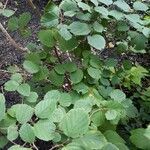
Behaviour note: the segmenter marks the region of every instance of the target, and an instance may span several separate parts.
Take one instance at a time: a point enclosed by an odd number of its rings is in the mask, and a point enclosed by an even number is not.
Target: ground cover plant
[[[49,1],[42,12],[34,5],[34,1],[28,0],[29,4],[35,11],[41,23],[41,27],[37,35],[38,39],[36,43],[29,43],[25,48],[17,43],[8,33],[16,31],[25,38],[31,35],[33,31],[27,26],[32,18],[30,13],[26,12],[16,15],[14,10],[7,8],[7,3],[1,4],[0,15],[7,18],[7,30],[0,22],[0,28],[13,46],[24,53],[24,59],[21,66],[9,66],[5,72],[10,73],[10,78],[3,86],[0,95],[0,148],[11,150],[35,150],[41,149],[52,150],[56,149],[65,150],[140,150],[150,150],[150,90],[149,65],[145,64],[141,65],[139,61],[129,60],[129,54],[141,56],[145,54],[149,56],[150,24],[150,3],[147,1],[134,0],[130,1],[120,0],[93,0],[87,1],[75,0]],[[18,94],[19,102],[8,107],[6,104],[5,94],[10,92]],[[112,55],[105,57],[101,54],[105,51],[112,51]],[[46,143],[48,148],[43,148],[41,143],[39,147],[40,142]]]

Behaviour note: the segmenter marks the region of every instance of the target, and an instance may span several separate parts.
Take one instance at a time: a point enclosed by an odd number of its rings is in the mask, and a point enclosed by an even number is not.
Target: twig
[[[17,49],[22,51],[27,52],[28,49],[26,48],[21,47],[18,43],[15,42],[15,41],[9,34],[2,24],[0,22],[0,28],[5,36],[6,36],[6,39],[7,37],[11,45],[15,47]]]
[[[5,5],[4,3],[3,11],[5,9],[8,3],[8,0],[6,0]]]
[[[65,74],[65,78],[67,81],[67,85],[66,83],[63,87],[65,91],[66,90],[66,86],[70,88],[68,89],[72,89],[72,85],[68,74],[66,72]],[[54,47],[54,51],[58,60],[61,65],[62,63],[61,59],[58,53],[58,51],[56,47]]]
[[[41,16],[41,14],[38,8],[38,7],[35,6],[32,0],[27,0],[28,3],[34,11],[36,11],[37,14],[40,18]]]
[[[33,148],[36,148],[34,149],[38,150],[37,145],[36,147],[35,143],[32,143]]]
[[[27,77],[32,77],[32,75],[28,74],[18,71],[17,73],[20,73],[22,76]],[[12,74],[12,72],[6,70],[0,69],[0,73],[3,72],[1,73]]]
[[[65,146],[62,144],[58,144],[60,145],[56,145],[54,146],[50,149],[48,150],[53,150],[57,148]]]
[[[59,56],[58,51],[56,47],[54,47],[54,50],[57,58],[60,64],[62,64],[61,58]]]

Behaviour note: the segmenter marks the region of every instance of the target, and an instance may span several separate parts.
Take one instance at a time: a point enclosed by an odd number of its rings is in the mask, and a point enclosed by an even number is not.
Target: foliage
[[[132,5],[123,0],[93,0],[89,1],[71,0],[64,0],[59,4],[50,1],[45,8],[44,13],[41,18],[41,29],[38,34],[39,41],[42,42],[40,46],[30,43],[28,46],[28,51],[25,57],[25,60],[22,66],[26,72],[22,74],[21,70],[17,71],[13,70],[10,80],[5,83],[4,88],[5,92],[17,92],[23,101],[8,108],[5,103],[5,98],[4,94],[0,93],[0,148],[2,148],[10,141],[12,142],[20,139],[28,145],[24,147],[20,145],[14,145],[8,149],[11,150],[15,149],[21,150],[34,148],[36,140],[50,141],[59,148],[63,150],[90,150],[94,149],[101,150],[112,149],[117,150],[140,149],[148,150],[150,146],[150,127],[148,126],[150,119],[148,116],[150,112],[150,87],[145,87],[143,83],[144,79],[148,80],[150,69],[128,60],[120,61],[113,56],[105,59],[97,54],[108,49],[119,55],[131,53],[149,53],[148,42],[150,35],[150,22],[147,15],[149,11],[149,4],[139,1],[135,1]],[[12,16],[8,22],[8,28],[12,31],[19,30],[22,35],[22,31],[28,30],[28,24],[31,18],[30,13],[24,13],[17,17]],[[6,15],[6,9],[0,11],[2,15],[9,17],[10,12]],[[62,61],[60,54],[69,57],[64,61]],[[125,135],[121,132],[120,125],[124,128]],[[33,77],[26,80],[26,74]]]

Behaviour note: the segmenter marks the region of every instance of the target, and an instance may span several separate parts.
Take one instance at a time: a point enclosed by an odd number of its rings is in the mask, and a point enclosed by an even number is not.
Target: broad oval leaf
[[[35,107],[35,115],[40,118],[50,118],[51,114],[53,113],[56,108],[56,102],[52,102],[47,100],[42,100],[44,101],[40,101]]]
[[[102,133],[98,131],[91,131],[89,132],[83,136],[79,138],[74,140],[74,142],[78,143],[83,147],[84,147],[85,150],[89,149],[93,150],[91,149],[95,150],[94,149],[96,150],[97,148],[97,150],[102,148],[103,146],[107,144],[107,140],[106,139]]]
[[[147,11],[148,10],[148,6],[145,4],[139,1],[135,1],[137,2],[134,2],[133,6],[135,10],[143,11]]]
[[[126,99],[126,97],[125,93],[118,89],[113,90],[110,94],[110,97],[115,100],[119,102],[120,102]]]
[[[95,35],[89,36],[87,38],[89,44],[93,47],[99,50],[101,50],[105,48],[106,43],[105,39],[100,35],[96,34]]]
[[[101,71],[98,69],[90,67],[91,68],[87,68],[89,69],[87,70],[89,75],[93,78],[98,80],[99,79],[101,78]]]
[[[6,108],[5,103],[5,98],[3,94],[1,92],[0,95],[0,122],[5,116],[5,112]]]
[[[30,88],[29,84],[25,83],[20,85],[19,84],[17,91],[17,92],[23,96],[29,96],[30,94]]]
[[[72,22],[74,23],[70,24],[69,28],[71,33],[73,33],[73,34],[78,36],[79,35],[88,35],[91,31],[90,26],[89,28],[88,24],[80,22]]]
[[[114,2],[111,0],[97,0],[100,2],[108,6],[112,4]]]
[[[15,112],[16,118],[19,123],[23,124],[29,121],[31,118],[33,114],[33,110],[34,112],[33,108],[26,104],[17,104],[15,108]]]
[[[62,131],[64,132],[64,134],[70,137],[74,138],[78,137],[82,135],[88,131],[89,123],[89,117],[87,113],[82,109],[73,109],[69,111],[66,115],[61,121],[59,126]]]
[[[19,85],[19,83],[13,80],[10,80],[6,82],[4,86],[5,90],[8,91],[16,91]]]
[[[75,84],[76,84],[82,81],[84,75],[82,70],[81,69],[77,69],[76,71],[70,74],[70,78],[72,83]]]
[[[35,135],[35,136],[40,139],[44,141],[49,141],[53,139],[54,138],[54,134],[56,127],[54,123],[53,123],[49,120],[42,120],[38,121],[35,125],[34,123],[34,129],[33,127]]]
[[[19,134],[22,140],[29,143],[33,143],[35,140],[35,135],[33,129],[33,128],[30,124],[26,123],[28,124],[23,124],[20,129],[19,132]]]
[[[18,135],[18,130],[17,132],[18,128],[15,124],[10,126],[7,128],[7,139],[11,141],[15,141],[13,140],[17,139]]]
[[[31,61],[24,61],[23,66],[26,71],[33,74],[38,72],[39,70],[39,66]]]
[[[122,10],[126,12],[131,12],[131,9],[129,5],[123,0],[118,0],[113,3],[113,4],[120,8]]]
[[[41,30],[38,35],[39,39],[40,40],[42,44],[48,47],[53,47],[55,43],[54,37],[53,36],[53,32],[50,30]]]

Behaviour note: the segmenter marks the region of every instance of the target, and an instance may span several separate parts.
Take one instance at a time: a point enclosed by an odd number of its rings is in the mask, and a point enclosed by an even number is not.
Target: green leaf
[[[96,6],[98,6],[98,0],[89,0]]]
[[[123,0],[118,0],[114,2],[115,3],[112,3],[121,9],[126,12],[131,12],[131,9],[129,5]]]
[[[130,70],[132,67],[132,61],[128,60],[124,60],[123,62],[123,66],[125,70]]]
[[[105,121],[105,115],[103,111],[99,110],[100,111],[93,112],[93,114],[91,116],[91,121],[95,124],[93,125],[99,126],[103,125],[103,124]]]
[[[119,21],[117,25],[117,30],[119,31],[123,31],[124,32],[129,30],[129,28],[128,24],[124,21]]]
[[[114,144],[110,143],[106,144],[101,150],[119,150],[119,148],[117,148]]]
[[[110,11],[109,12],[109,16],[111,16],[115,18],[117,20],[122,20],[124,16],[125,15],[121,12],[116,10],[112,10]]]
[[[84,110],[84,111],[88,113],[89,112],[91,111],[92,107],[95,103],[94,103],[92,98],[90,97],[86,97],[84,98],[83,98],[75,102],[74,107],[75,109],[79,109],[79,108]]]
[[[19,83],[13,80],[10,80],[6,82],[4,86],[5,90],[8,91],[16,91],[19,85]]]
[[[65,52],[67,51],[71,51],[75,49],[78,45],[78,40],[77,42],[76,38],[73,37],[69,40],[65,40],[63,37],[59,36],[58,38],[57,36],[58,44],[60,45],[58,45],[61,50]]]
[[[107,120],[112,120],[116,119],[117,115],[118,117],[118,112],[115,110],[108,110],[105,114]]]
[[[8,127],[7,130],[7,139],[11,141],[15,141],[13,140],[17,139],[18,135],[18,130],[17,132],[18,128],[16,125],[12,125]]]
[[[130,139],[131,141],[137,148],[145,150],[148,150],[150,146],[150,139],[144,135],[145,133],[145,129],[141,128],[137,128],[139,129],[132,130],[131,133]]]
[[[70,143],[61,149],[64,150],[83,150],[83,147],[80,145],[81,144],[76,142],[72,142]]]
[[[19,123],[23,124],[29,121],[30,121],[31,118],[33,114],[33,108],[25,104],[17,104],[15,110],[16,118]]]
[[[108,10],[104,7],[103,7],[98,6],[93,9],[100,14],[101,16],[102,14],[102,17],[107,19],[108,18],[108,14],[109,14]]]
[[[41,21],[41,25],[45,27],[49,28],[57,26],[59,22],[58,17],[55,13],[51,12],[47,13],[46,12],[43,16],[42,14]]]
[[[86,11],[91,12],[91,7],[85,3],[81,2],[78,2],[78,4],[79,8],[80,8],[84,11],[88,10]]]
[[[56,102],[55,101],[43,100],[44,101],[40,101],[35,107],[35,113],[37,117],[42,118],[50,118],[51,114],[53,113],[56,108]]]
[[[140,15],[136,14],[127,14],[129,15],[125,15],[125,18],[130,21],[132,26],[134,27],[135,26],[133,25],[138,23],[142,24],[142,20],[139,18],[141,18]]]
[[[66,107],[70,106],[72,102],[72,98],[69,93],[63,93],[62,92],[61,97],[59,101],[60,105]]]
[[[0,136],[0,148],[3,149],[6,144],[7,146],[8,140],[5,136]]]
[[[28,12],[24,12],[26,13],[21,14],[18,20],[18,24],[20,28],[24,28],[26,25],[27,27],[27,25],[31,19],[31,14]]]
[[[53,142],[56,143],[60,142],[61,140],[61,135],[59,133],[55,132],[54,135]]]
[[[93,78],[98,80],[99,79],[101,78],[101,71],[98,69],[90,67],[91,68],[87,68],[89,69],[87,70],[89,75]]]
[[[131,38],[131,43],[135,48],[135,50],[139,51],[145,49],[147,41],[147,39],[144,35],[137,32],[130,32],[129,34]]]
[[[5,128],[6,129],[10,126],[15,124],[16,123],[16,119],[12,118],[9,112],[9,108],[7,111],[8,114],[5,115],[3,119],[3,120],[0,121],[0,128]]]
[[[114,2],[111,0],[97,0],[100,2],[108,6],[112,4]]]
[[[19,85],[17,90],[19,94],[21,94],[23,96],[29,96],[30,94],[30,88],[29,84],[25,83],[20,85]]]
[[[54,37],[53,36],[53,32],[50,30],[41,30],[38,34],[39,39],[43,45],[47,46],[48,47],[53,47],[55,43]]]
[[[6,107],[5,104],[5,99],[4,95],[0,93],[0,122],[5,116]]]
[[[74,140],[74,142],[75,142],[81,145],[81,148],[82,146],[85,150],[89,149],[93,150],[91,149],[95,150],[93,149],[101,149],[107,142],[107,141],[102,133],[98,131],[91,131],[89,132],[82,137],[79,138]]]
[[[116,101],[120,102],[126,99],[126,97],[125,93],[118,89],[113,90],[110,94],[110,97]]]
[[[76,18],[79,20],[87,21],[87,22],[91,20],[91,14],[90,13],[86,13],[80,12],[76,14]]]
[[[91,66],[98,69],[101,68],[102,64],[102,62],[99,58],[94,56],[94,57],[91,58],[89,63],[90,63]]]
[[[11,76],[11,80],[13,80],[19,83],[21,83],[23,80],[23,78],[21,74],[20,73],[16,73]]]
[[[149,38],[150,34],[150,28],[144,27],[142,31],[142,32],[145,36],[145,37]]]
[[[59,33],[66,41],[71,39],[72,38],[72,34],[68,31],[67,27],[66,27],[62,26],[64,27],[60,27]]]
[[[77,7],[77,3],[75,1],[65,0],[61,2],[60,7],[62,10],[66,12],[67,11],[77,11],[80,9]]]
[[[89,36],[87,38],[89,44],[93,47],[99,50],[101,50],[105,48],[106,43],[105,39],[100,35],[96,34],[95,35]]]
[[[80,22],[76,22],[78,21],[74,22],[71,24],[70,24],[68,28],[70,29],[70,32],[77,36],[80,35],[88,35],[91,31],[90,26],[89,28],[88,24]]]
[[[66,114],[65,109],[61,107],[60,107],[56,109],[55,110],[52,114],[50,118],[51,121],[54,122],[58,123],[61,122],[61,121]]]
[[[96,21],[95,21],[93,25],[94,30],[97,32],[101,33],[104,29],[104,27]]]
[[[56,86],[62,86],[64,81],[64,76],[62,75],[57,74],[54,70],[51,70],[49,76],[50,81],[51,79],[52,84],[54,84]]]
[[[52,2],[50,2],[46,5],[45,10],[45,12],[43,16],[42,14],[41,20],[41,24],[42,26],[50,28],[50,27],[54,27],[58,25],[59,21],[58,18],[59,20],[59,15],[60,11],[57,5]]]
[[[66,116],[62,119],[60,124],[59,126],[60,128],[64,133],[66,135],[69,137],[70,137],[74,138],[79,137],[88,131],[89,122],[89,118],[87,113],[82,109],[73,109],[69,111]]]
[[[49,141],[53,139],[54,138],[54,134],[56,127],[54,123],[53,123],[49,120],[42,120],[38,121],[35,125],[34,123],[34,129],[33,127],[35,135],[35,136],[41,140],[45,141]]]
[[[35,140],[35,135],[33,129],[33,128],[30,124],[26,123],[28,124],[23,124],[20,129],[19,132],[19,134],[22,140],[29,143],[33,143]]]
[[[71,62],[68,62],[64,64],[64,67],[65,71],[71,73],[76,71],[77,69],[77,65],[75,63]]]
[[[35,92],[30,92],[30,94],[26,99],[27,101],[31,103],[35,103],[36,102],[38,98],[38,94]]]
[[[31,61],[24,61],[23,66],[26,71],[32,74],[37,73],[39,70],[39,66]]]
[[[70,74],[70,78],[72,83],[75,84],[76,84],[82,81],[83,77],[83,73],[81,69],[76,69],[78,70]]]
[[[0,14],[1,14],[6,17],[8,17],[12,16],[15,12],[15,11],[8,9],[1,10],[0,8]]]
[[[22,147],[19,145],[15,145],[11,147],[7,150],[33,150],[30,148],[26,148]]]
[[[59,65],[55,65],[54,69],[56,72],[57,73],[61,75],[64,75],[66,71],[64,67],[64,64],[57,64]]]
[[[119,135],[118,134],[116,131],[111,130],[107,130],[104,134],[104,135],[108,141],[109,142],[114,144],[118,143],[122,143],[125,144],[125,142],[123,138]]]
[[[39,71],[35,74],[34,73],[34,77],[33,78],[37,81],[39,81],[47,79],[49,75],[49,71],[47,67],[45,66],[41,66]]]
[[[73,86],[73,89],[79,93],[84,94],[88,93],[89,89],[89,87],[83,83],[82,82]]]
[[[19,28],[18,23],[18,18],[17,17],[13,17],[9,19],[8,22],[8,29],[12,31],[14,31],[18,29]]]
[[[133,6],[135,10],[143,11],[147,11],[149,9],[147,5],[139,1],[135,1],[137,2],[134,2]]]
[[[44,100],[48,100],[49,102],[53,102],[57,103],[61,97],[61,95],[59,91],[57,90],[52,90],[50,91],[49,91],[45,94],[44,99]]]
[[[105,65],[108,67],[115,67],[117,64],[118,63],[116,59],[112,58],[109,58],[105,60]]]

